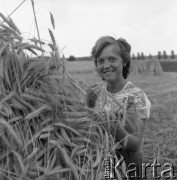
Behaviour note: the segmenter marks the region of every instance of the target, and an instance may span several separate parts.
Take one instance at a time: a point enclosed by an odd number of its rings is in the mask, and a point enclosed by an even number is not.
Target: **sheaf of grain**
[[[41,57],[37,56],[36,50],[44,52],[44,49],[32,44],[43,44],[43,42],[32,38],[27,44],[23,40],[18,29],[12,19],[6,19],[6,25],[0,24],[0,35],[1,39],[0,46],[0,83],[1,87],[0,92],[0,116],[5,118],[0,118],[0,132],[3,133],[0,137],[8,151],[12,148],[16,149],[13,153],[16,159],[15,166],[11,166],[13,160],[8,152],[3,158],[6,165],[2,170],[9,171],[8,179],[13,179],[12,172],[16,173],[16,179],[24,178],[29,179],[41,179],[45,177],[56,175],[57,173],[64,177],[61,178],[76,180],[82,177],[87,179],[88,175],[92,170],[93,163],[99,174],[99,166],[106,155],[105,148],[107,152],[112,146],[112,140],[109,141],[109,134],[97,124],[101,122],[95,112],[84,105],[83,101],[87,85],[72,78],[68,73],[60,57],[59,51],[56,45],[56,41],[52,31],[49,28],[49,32],[53,44],[50,44],[52,50],[53,56],[46,56]],[[52,14],[50,14],[53,28],[56,28]],[[35,57],[28,57],[27,51],[31,51]],[[18,164],[18,170],[14,167]],[[35,3],[32,1],[33,7]]]

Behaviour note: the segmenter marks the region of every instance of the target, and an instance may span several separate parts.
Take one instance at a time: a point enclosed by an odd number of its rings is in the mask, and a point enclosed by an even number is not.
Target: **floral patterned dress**
[[[130,82],[127,82],[123,89],[117,93],[113,94],[109,93],[107,90],[107,84],[104,82],[100,84],[100,91],[99,96],[96,102],[95,109],[98,112],[106,111],[107,112],[113,112],[117,111],[122,114],[125,110],[127,106],[129,96],[134,98],[134,100],[137,114],[137,118],[140,120],[144,119],[148,119],[150,115],[150,110],[151,104],[148,98],[145,93],[141,89]],[[141,171],[142,159],[140,151],[131,151],[123,148],[118,150],[118,151],[124,158],[127,166],[129,170],[129,166],[132,162],[138,166],[139,170],[138,175]]]
[[[101,84],[101,91],[98,99],[96,103],[95,110],[99,112],[104,110],[105,111],[109,112],[114,111],[116,110],[121,111],[127,106],[127,101],[130,96],[133,96],[135,101],[137,112],[139,119],[149,118],[150,114],[150,110],[151,104],[148,98],[144,92],[138,87],[133,84],[134,83],[128,82],[127,82],[123,89],[117,93],[113,94],[109,93],[107,90],[107,86],[105,82]],[[115,101],[116,99],[120,105],[119,107]]]

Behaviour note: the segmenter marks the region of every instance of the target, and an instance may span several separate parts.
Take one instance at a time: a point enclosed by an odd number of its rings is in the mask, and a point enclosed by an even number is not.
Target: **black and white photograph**
[[[0,180],[152,180],[177,179],[177,22],[177,0],[0,0]]]

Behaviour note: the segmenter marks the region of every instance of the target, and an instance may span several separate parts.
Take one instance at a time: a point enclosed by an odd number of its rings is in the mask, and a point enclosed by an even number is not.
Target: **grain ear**
[[[52,13],[50,11],[50,17],[53,28],[54,30],[55,28],[55,23],[54,18]]]
[[[56,45],[56,41],[52,31],[48,28],[51,39],[54,45],[55,47]]]

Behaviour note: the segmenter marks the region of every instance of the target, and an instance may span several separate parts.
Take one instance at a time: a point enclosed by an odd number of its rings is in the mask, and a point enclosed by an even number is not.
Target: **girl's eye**
[[[98,59],[97,62],[98,64],[102,64],[104,61],[104,59]]]
[[[114,62],[116,59],[112,57],[111,56],[109,60],[112,62]]]

